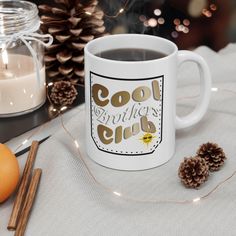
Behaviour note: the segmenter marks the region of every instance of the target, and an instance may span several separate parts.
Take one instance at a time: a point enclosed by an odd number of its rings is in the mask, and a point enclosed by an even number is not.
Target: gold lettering
[[[107,105],[109,101],[108,99],[102,100],[99,98],[99,94],[100,92],[100,97],[105,98],[109,95],[109,92],[107,88],[99,84],[94,84],[92,87],[92,96],[93,98],[95,103],[99,106],[103,107]]]
[[[139,123],[134,123],[132,126],[132,133],[131,131],[131,127],[128,127],[124,129],[124,139],[127,139],[131,137],[132,136],[136,135],[140,132],[140,128]]]
[[[111,104],[115,107],[120,107],[128,103],[130,99],[130,94],[126,91],[121,91],[116,93],[112,96],[111,100]]]
[[[152,83],[153,92],[153,96],[155,100],[160,100],[160,91],[159,82],[155,80],[153,80]]]
[[[133,123],[132,130],[132,134],[135,135],[139,133],[140,132],[139,123],[135,123],[134,125]]]
[[[115,143],[120,143],[122,140],[122,126],[118,126],[116,129],[115,134]]]
[[[124,139],[127,139],[131,137],[132,136],[131,127],[126,127],[124,130]]]
[[[142,116],[144,117],[141,117],[141,127],[144,132],[150,133],[154,133],[156,132],[156,128],[153,122],[149,121],[148,120],[146,116]]]
[[[146,100],[151,96],[151,92],[149,88],[146,86],[142,86],[137,88],[133,91],[132,96],[133,100],[137,102],[142,102]]]
[[[114,139],[110,137],[114,134],[113,133],[112,129],[109,128],[103,125],[99,124],[97,127],[97,129],[98,135],[100,139],[103,144],[110,144],[113,140]]]

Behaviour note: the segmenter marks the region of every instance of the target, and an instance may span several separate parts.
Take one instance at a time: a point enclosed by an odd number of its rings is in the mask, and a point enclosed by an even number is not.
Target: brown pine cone
[[[198,187],[207,180],[209,174],[208,165],[207,165],[205,160],[197,156],[195,157],[184,158],[184,160],[180,165],[178,172],[178,174],[180,178],[182,183],[187,187],[192,188],[196,188]]]
[[[199,148],[197,152],[197,155],[202,158],[205,159],[210,171],[215,171],[219,170],[222,165],[223,165],[226,158],[225,154],[222,148],[217,145],[219,144],[207,142],[209,143],[202,144]]]
[[[78,93],[74,85],[69,81],[57,81],[59,82],[54,82],[49,95],[52,102],[57,106],[62,106],[71,105],[74,101],[76,98]]]
[[[104,35],[105,29],[103,18],[104,14],[98,7],[98,0],[52,0],[49,5],[45,4],[43,5],[39,5],[39,10],[41,17],[42,24],[41,25],[41,29],[44,33],[48,33],[52,35],[54,40],[52,45],[46,48],[44,60],[45,60],[47,76],[52,81],[56,81],[64,79],[83,84],[84,82],[84,48],[87,43],[93,39]]]

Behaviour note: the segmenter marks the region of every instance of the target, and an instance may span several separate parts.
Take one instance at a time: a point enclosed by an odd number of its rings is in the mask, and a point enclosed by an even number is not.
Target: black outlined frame
[[[91,70],[90,72],[90,78],[89,76],[90,82],[89,80],[90,86],[90,118],[91,132],[91,136],[94,142],[94,143],[99,150],[107,153],[112,154],[126,156],[142,156],[152,154],[156,149],[162,141],[163,127],[163,114],[164,106],[163,108],[164,92],[164,75],[157,76],[153,77],[144,78],[132,79],[122,78],[118,78],[106,76],[92,72]],[[107,79],[125,81],[134,81],[153,80],[158,78],[162,78],[162,95],[161,104],[162,108],[161,117],[161,135],[160,140],[155,146],[154,144],[154,148],[152,151],[145,153],[122,153],[114,152],[102,149],[99,147],[94,139],[93,134],[92,123],[92,75],[94,75]]]

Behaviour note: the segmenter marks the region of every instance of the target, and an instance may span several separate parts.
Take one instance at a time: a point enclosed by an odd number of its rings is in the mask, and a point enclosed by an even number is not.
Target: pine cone
[[[197,152],[197,155],[202,158],[205,159],[210,171],[215,171],[219,170],[222,165],[223,165],[226,158],[225,154],[222,148],[217,145],[219,144],[207,142],[209,143],[202,144],[199,148]]]
[[[104,15],[103,11],[97,9],[98,0],[54,0],[53,6],[45,5],[39,5],[39,9],[41,16],[41,21],[44,23],[40,26],[43,33],[48,33],[52,35],[54,39],[53,44],[46,49],[45,56],[45,60],[47,75],[52,81],[65,79],[82,84],[84,83],[84,48],[87,42],[91,41],[93,39],[104,35],[105,27],[103,26],[104,22],[102,19]]]
[[[63,106],[71,105],[76,98],[78,93],[75,87],[71,82],[67,81],[57,81],[56,83],[55,81],[49,95],[51,100],[54,104],[54,105],[62,107]]]
[[[180,178],[182,183],[187,187],[192,188],[196,188],[198,187],[207,180],[209,174],[208,165],[207,165],[205,160],[197,156],[196,157],[192,157],[186,158],[184,160],[180,165],[178,172],[178,174]]]

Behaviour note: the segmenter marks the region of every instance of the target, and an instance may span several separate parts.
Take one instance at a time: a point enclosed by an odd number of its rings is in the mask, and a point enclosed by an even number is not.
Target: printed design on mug
[[[110,153],[120,155],[134,156],[150,154],[154,152],[162,141],[163,101],[164,75],[150,78],[139,78],[135,79],[125,78],[114,78],[90,72],[90,107],[91,133],[92,139],[99,150]]]

